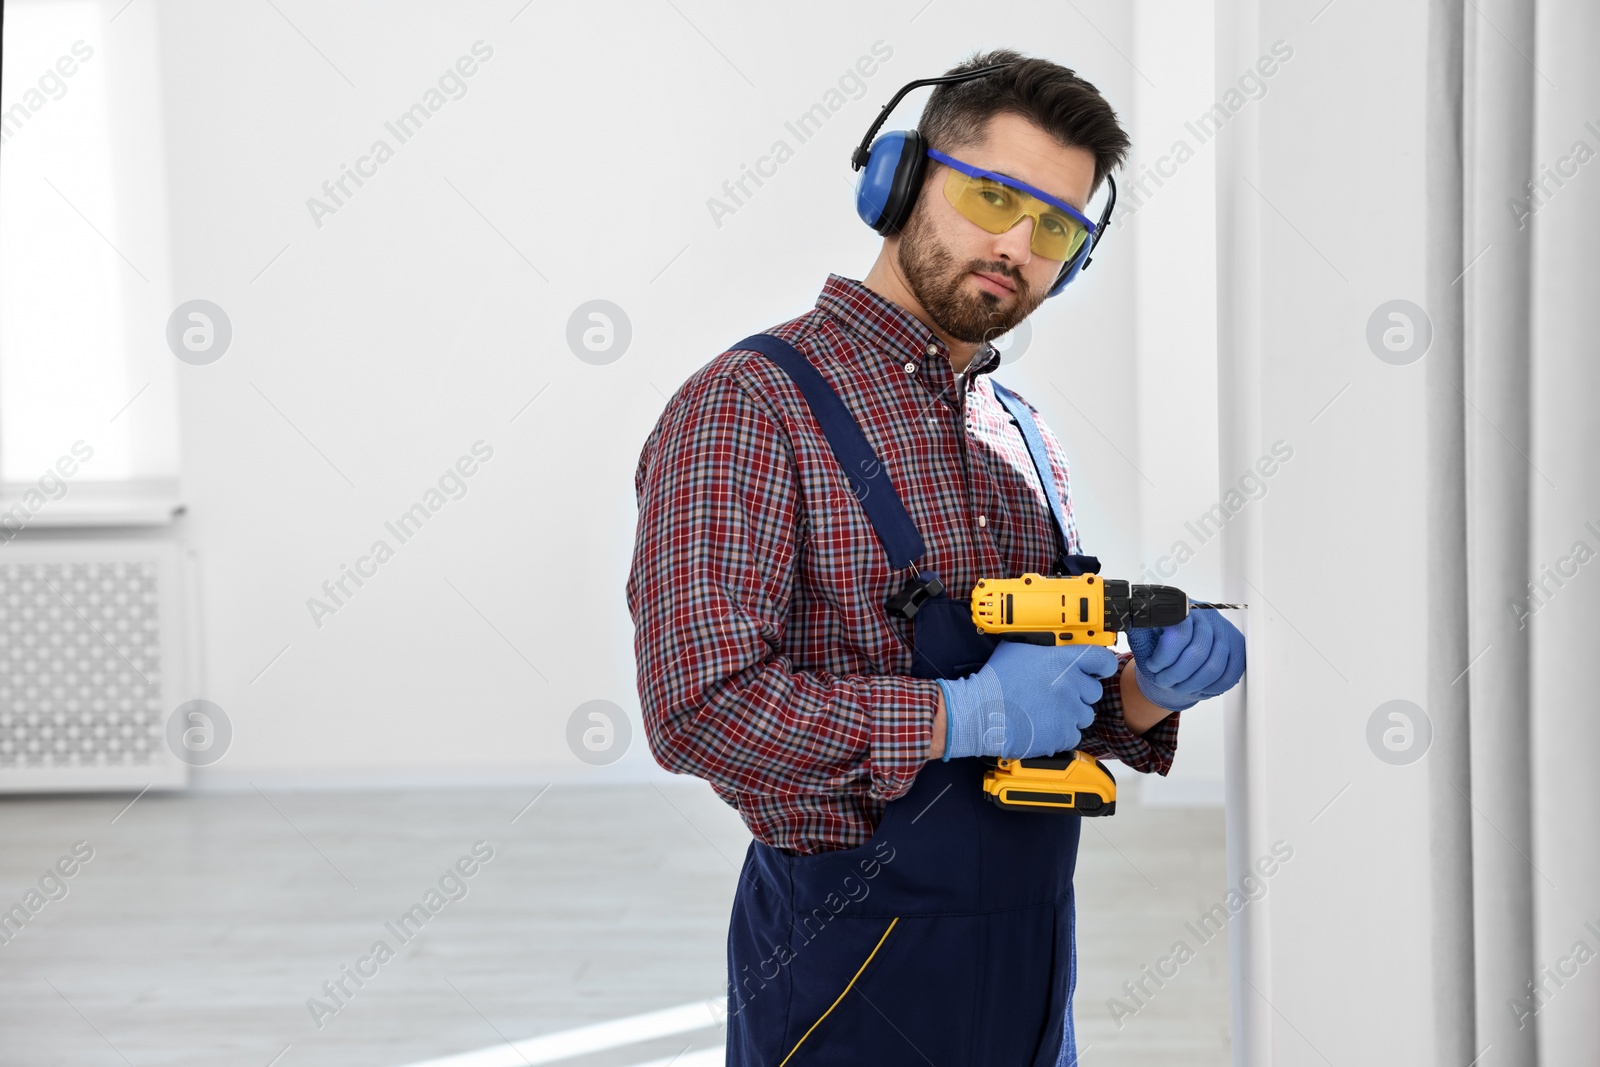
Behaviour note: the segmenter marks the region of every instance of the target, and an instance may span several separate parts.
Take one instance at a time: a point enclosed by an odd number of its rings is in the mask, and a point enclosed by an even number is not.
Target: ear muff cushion
[[[894,175],[892,188],[882,223],[885,233],[897,233],[909,218],[921,188],[927,160],[923,139],[917,130],[901,131],[903,138],[903,145]]]
[[[858,216],[880,234],[896,233],[909,216],[924,173],[926,156],[922,138],[916,130],[887,132],[875,140],[869,150],[868,160],[858,180],[856,203]]]

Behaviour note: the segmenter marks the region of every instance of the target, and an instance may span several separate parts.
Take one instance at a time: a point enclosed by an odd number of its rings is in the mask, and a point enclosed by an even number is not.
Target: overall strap
[[[773,335],[758,332],[734,344],[730,350],[750,350],[762,354],[787,373],[801,391],[870,522],[893,568],[904,569],[926,553],[923,539],[873,449],[850,412],[816,367],[789,343]]]
[[[996,395],[1021,433],[1046,496],[1053,519],[1053,524],[1059,537],[1061,566],[1069,574],[1098,573],[1100,567],[1096,557],[1072,554],[1065,514],[1054,480],[1049,455],[1037,423],[1023,401],[1003,385],[991,378],[991,384]]]

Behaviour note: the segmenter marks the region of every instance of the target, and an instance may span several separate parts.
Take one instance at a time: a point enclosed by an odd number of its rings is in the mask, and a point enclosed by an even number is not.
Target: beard
[[[901,233],[896,259],[912,292],[934,323],[949,336],[966,343],[987,343],[1011,330],[1038,307],[1046,294],[1035,296],[1029,283],[1010,265],[973,259],[958,266],[952,253],[934,235],[919,200]],[[965,280],[968,273],[978,271],[1004,276],[1016,289],[1009,299],[983,289],[971,292]]]

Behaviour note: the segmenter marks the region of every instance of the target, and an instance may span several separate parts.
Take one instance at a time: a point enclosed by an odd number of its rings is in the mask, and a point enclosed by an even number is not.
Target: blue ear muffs
[[[887,132],[873,142],[858,180],[856,206],[859,217],[881,235],[897,233],[909,217],[925,173],[927,156],[922,136],[915,129]]]

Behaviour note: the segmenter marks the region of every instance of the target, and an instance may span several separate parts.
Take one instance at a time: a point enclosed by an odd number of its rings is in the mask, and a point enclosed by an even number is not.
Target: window
[[[0,538],[21,526],[168,518],[178,493],[177,361],[164,342],[170,299],[155,15],[152,8],[82,0],[26,0],[5,4],[3,80],[0,84],[0,510]]]

